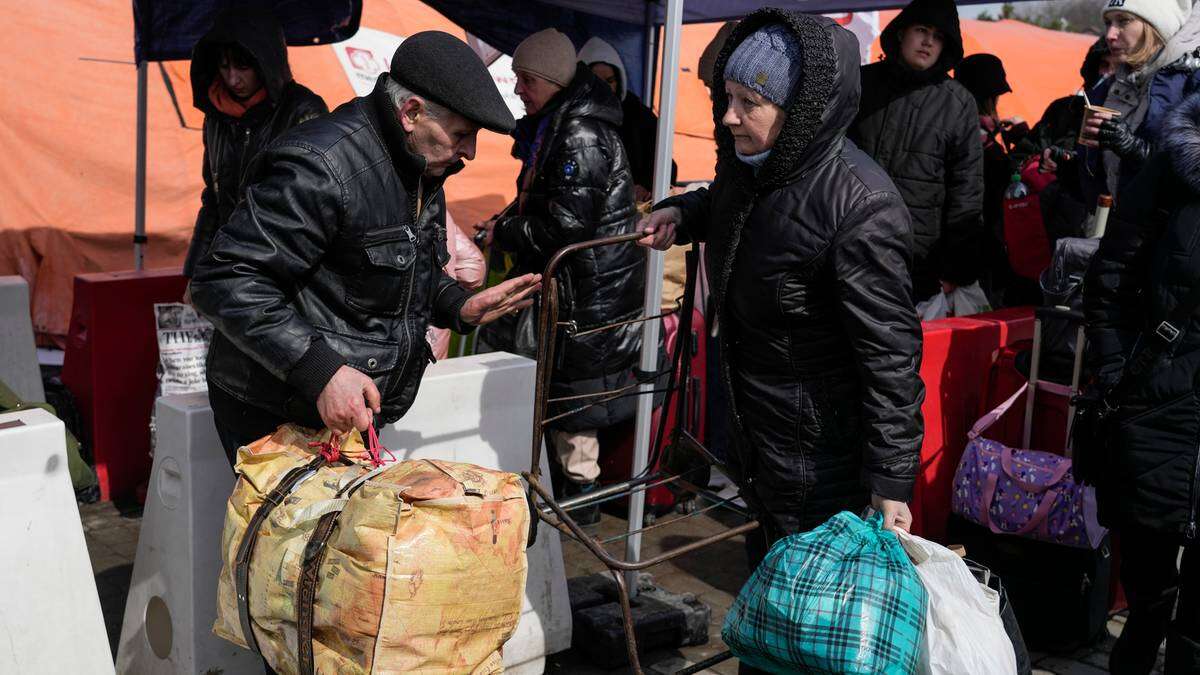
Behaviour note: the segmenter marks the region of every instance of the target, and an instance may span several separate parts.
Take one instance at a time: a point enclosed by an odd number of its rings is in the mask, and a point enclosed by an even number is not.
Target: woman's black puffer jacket
[[[728,104],[723,96],[714,103],[718,148],[717,174],[713,186],[661,202],[656,208],[676,206],[682,210],[681,236],[707,240],[706,257],[714,288],[721,337],[722,379],[732,402],[735,448],[731,462],[748,498],[777,527],[775,535],[810,529],[841,509],[861,509],[871,493],[906,502],[911,496],[924,429],[920,410],[925,391],[919,376],[921,332],[910,294],[911,233],[909,215],[895,186],[881,168],[844,136],[859,102],[858,44],[854,36],[830,19],[766,8],[740,22],[718,60],[716,72],[722,72],[734,48],[764,24],[783,23],[793,30],[802,46],[804,64],[783,127],[768,159],[757,174],[736,158],[730,131],[720,123]]]
[[[1138,378],[1122,372],[1132,355],[1156,338],[1150,337],[1200,283],[1200,97],[1199,93],[1185,100],[1166,118],[1161,136],[1161,151],[1153,155],[1123,193],[1085,281],[1084,307],[1088,322],[1089,367],[1101,382],[1127,379],[1118,389],[1117,411],[1106,461],[1090,463],[1105,471],[1098,481],[1100,514],[1103,522],[1118,527],[1137,527],[1194,540],[1197,527],[1197,504],[1200,494],[1200,313],[1194,309],[1188,319],[1176,325],[1182,332],[1160,360]]]
[[[515,256],[514,274],[542,272],[554,252],[576,242],[634,232],[638,218],[634,202],[632,174],[618,130],[622,119],[621,104],[610,88],[580,63],[573,81],[536,114],[518,121],[514,154],[523,159],[542,127],[535,175],[520,199],[518,214],[500,220],[495,226],[495,242]],[[564,288],[560,321],[571,321],[578,332],[637,318],[642,312],[645,282],[645,254],[633,243],[589,249],[569,257],[559,278]],[[552,397],[576,396],[609,390],[631,383],[641,343],[642,323],[633,323],[623,327],[561,341],[552,384]],[[559,421],[554,427],[568,431],[602,428],[633,416],[635,399],[629,396]],[[527,180],[523,172],[517,185]]]

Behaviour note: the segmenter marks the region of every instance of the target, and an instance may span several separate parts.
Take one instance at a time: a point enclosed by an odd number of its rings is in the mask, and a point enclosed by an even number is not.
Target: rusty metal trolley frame
[[[639,571],[756,529],[760,524],[753,520],[723,532],[665,552],[648,560],[628,561],[616,558],[586,532],[570,515],[571,510],[623,497],[661,485],[672,484],[713,501],[714,505],[682,517],[631,529],[624,537],[662,527],[730,503],[691,483],[685,476],[695,469],[713,467],[722,470],[721,462],[712,455],[686,430],[686,426],[692,333],[691,329],[699,255],[696,244],[687,254],[687,276],[684,295],[674,311],[581,330],[571,322],[559,323],[560,290],[556,275],[562,262],[569,256],[588,249],[630,243],[642,237],[641,232],[576,243],[559,250],[545,267],[538,321],[537,367],[530,471],[522,474],[529,486],[532,519],[531,538],[540,519],[581,544],[608,568],[616,582],[623,619],[628,656],[633,672],[642,673],[638,655],[629,591],[623,572]],[[542,483],[540,465],[543,442],[548,424],[591,407],[628,396],[653,395],[664,390],[638,391],[647,381],[656,382],[665,374],[668,378],[664,411],[674,404],[679,406],[678,422],[669,447],[672,453],[688,453],[706,463],[674,474],[646,470],[647,476],[631,476],[629,480],[559,502]],[[569,336],[587,335],[633,324],[662,319],[676,311],[680,312],[678,335],[674,352],[669,360],[667,373],[640,373],[637,383],[611,391],[559,398],[549,396],[559,328]],[[661,457],[666,424],[665,413],[659,425],[651,451],[651,458]],[[730,657],[727,652],[680,671],[680,675],[696,672]],[[579,401],[580,407],[552,416],[548,415],[549,404]],[[654,467],[658,462],[655,458],[647,466]]]

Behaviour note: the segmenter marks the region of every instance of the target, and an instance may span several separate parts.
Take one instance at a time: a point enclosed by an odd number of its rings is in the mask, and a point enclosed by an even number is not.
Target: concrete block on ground
[[[45,402],[45,397],[36,350],[30,308],[30,295],[28,285],[22,276],[0,276],[0,346],[0,379],[25,401],[34,402]]]
[[[74,674],[113,674],[113,662],[92,567],[67,467],[64,425],[61,421],[39,408],[0,415],[0,460],[5,468],[0,473],[0,565],[0,578],[7,580],[0,602],[0,673]]]
[[[199,393],[159,398],[157,405],[157,444],[118,649],[117,671],[135,675],[172,675],[176,673],[263,673],[261,656],[215,636],[211,630],[216,617],[216,590],[220,567],[220,540],[227,504],[235,480],[217,436],[206,393]]]

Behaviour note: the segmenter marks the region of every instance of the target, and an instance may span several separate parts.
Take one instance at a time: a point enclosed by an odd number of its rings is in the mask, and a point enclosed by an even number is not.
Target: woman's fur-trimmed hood
[[[1162,150],[1169,155],[1172,168],[1177,176],[1188,185],[1193,192],[1200,194],[1200,92],[1183,100],[1164,122],[1162,134]]]

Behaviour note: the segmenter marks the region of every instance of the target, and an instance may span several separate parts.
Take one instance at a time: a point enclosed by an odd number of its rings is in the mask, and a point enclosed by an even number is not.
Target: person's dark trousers
[[[281,425],[287,423],[289,420],[258,407],[243,402],[211,382],[209,382],[209,399],[218,436],[227,456],[231,468],[236,464],[237,449],[270,434]]]
[[[1180,548],[1177,538],[1143,529],[1127,528],[1120,531],[1121,555],[1120,575],[1129,606],[1129,612],[1124,629],[1112,650],[1109,666],[1113,675],[1142,675],[1152,672],[1162,640],[1167,641],[1165,675],[1200,674],[1200,553],[1195,545],[1184,547],[1181,564],[1177,564]]]

